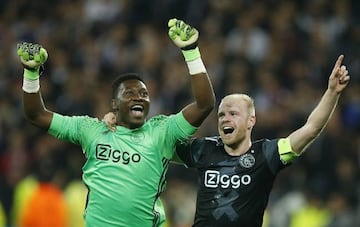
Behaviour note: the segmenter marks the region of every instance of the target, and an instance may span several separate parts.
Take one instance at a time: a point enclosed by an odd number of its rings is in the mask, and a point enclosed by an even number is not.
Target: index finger
[[[342,53],[338,58],[333,69],[333,71],[340,67],[344,58],[344,56]]]

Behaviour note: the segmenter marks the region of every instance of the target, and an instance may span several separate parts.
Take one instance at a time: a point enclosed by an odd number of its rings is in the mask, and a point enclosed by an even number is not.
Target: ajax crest
[[[239,159],[239,163],[242,167],[246,168],[250,168],[254,166],[255,164],[255,157],[253,155],[249,154],[246,154],[242,155]]]

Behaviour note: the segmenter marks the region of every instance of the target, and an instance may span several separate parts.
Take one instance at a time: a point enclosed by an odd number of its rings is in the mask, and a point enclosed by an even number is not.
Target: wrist
[[[198,47],[195,47],[197,48],[186,50],[182,50],[182,53],[184,57],[186,62],[193,61],[196,59],[201,58],[201,55]]]
[[[181,48],[181,50],[186,51],[186,50],[190,50],[194,49],[198,47],[198,43],[196,42],[193,43],[187,46]]]
[[[40,76],[39,71],[39,67],[32,69],[24,68],[24,72],[23,74],[24,78],[31,80],[35,80],[39,79]]]
[[[23,86],[22,88],[24,92],[29,93],[37,93],[39,91],[40,87],[40,85],[39,78],[35,79],[29,79],[25,77],[23,79]]]
[[[195,75],[201,73],[205,73],[207,72],[204,64],[203,63],[202,59],[200,58],[198,58],[192,61],[188,61],[186,62],[189,70],[189,74],[191,75]]]
[[[328,86],[328,90],[327,88],[326,93],[330,96],[339,96],[341,92],[340,92],[333,88],[329,88]]]

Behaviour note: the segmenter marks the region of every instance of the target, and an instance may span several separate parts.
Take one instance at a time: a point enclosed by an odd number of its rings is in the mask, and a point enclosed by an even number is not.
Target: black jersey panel
[[[194,163],[191,154],[191,149],[193,140],[186,142],[180,142],[176,144],[176,153],[178,156],[183,162],[187,167],[193,167],[194,165]]]
[[[278,140],[280,139],[275,139],[273,140],[267,140],[265,141],[267,142],[263,143],[263,149],[264,155],[266,159],[270,169],[275,176],[281,169],[282,169],[287,166],[291,164],[292,163],[284,164],[281,160],[280,155],[278,149]]]
[[[277,154],[277,146],[273,146],[269,140],[262,140],[254,142],[251,148],[245,154],[238,156],[231,156],[225,152],[220,138],[213,138],[207,139],[197,140],[197,148],[202,151],[195,154],[200,154],[195,165],[198,170],[199,184],[197,202],[197,207],[194,226],[253,226],[251,227],[261,226],[264,212],[268,201],[268,197],[275,178],[274,171],[269,168],[269,159],[265,154]],[[194,150],[192,149],[192,155]]]

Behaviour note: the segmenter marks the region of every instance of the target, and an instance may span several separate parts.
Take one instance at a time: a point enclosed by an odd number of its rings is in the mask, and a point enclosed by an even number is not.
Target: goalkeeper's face
[[[119,87],[117,96],[115,100],[113,100],[113,109],[117,110],[117,124],[131,129],[137,128],[142,126],[145,122],[146,116],[148,115],[150,102],[149,94],[145,84],[137,79],[133,79],[122,82]]]

